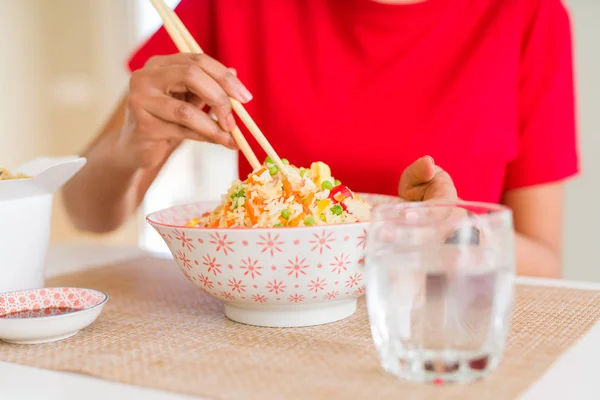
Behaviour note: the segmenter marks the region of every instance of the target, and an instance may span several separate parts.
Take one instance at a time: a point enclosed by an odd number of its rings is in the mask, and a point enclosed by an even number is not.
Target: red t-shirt
[[[389,5],[367,0],[182,0],[176,11],[204,51],[236,71],[255,98],[245,106],[280,156],[304,167],[317,160],[330,164],[333,174],[355,191],[395,194],[402,171],[416,159],[428,153],[452,176],[461,199],[499,202],[503,191],[560,180],[578,173],[570,24],[568,14],[560,0],[432,0],[410,5]],[[178,51],[162,27],[130,60],[130,70],[141,68],[149,57]],[[260,159],[264,154],[243,126],[239,124]],[[240,176],[244,177],[252,170],[244,158],[240,159]]]

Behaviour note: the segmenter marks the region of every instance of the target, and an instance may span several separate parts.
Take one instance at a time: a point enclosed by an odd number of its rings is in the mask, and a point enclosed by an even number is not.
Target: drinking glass
[[[511,210],[500,205],[468,202],[443,204],[423,202],[418,203],[408,202],[379,206],[374,209],[368,239],[365,262],[367,286],[367,302],[373,340],[385,370],[403,379],[424,382],[468,382],[485,376],[499,364],[503,355],[513,307],[515,266],[514,237]]]

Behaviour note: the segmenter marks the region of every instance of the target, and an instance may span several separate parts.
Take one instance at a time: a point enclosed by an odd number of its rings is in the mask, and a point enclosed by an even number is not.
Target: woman
[[[500,202],[514,209],[519,275],[559,277],[564,180],[578,173],[574,110],[570,21],[561,0],[287,0],[182,0],[176,12],[208,55],[179,54],[164,29],[160,29],[130,60],[131,78],[129,90],[96,140],[87,148],[88,165],[65,187],[65,200],[72,219],[79,228],[96,232],[112,231],[131,216],[167,158],[184,139],[201,140],[236,148],[228,132],[236,124],[227,96],[241,100],[278,152],[300,166],[322,159],[354,191],[397,193],[410,200],[456,199]],[[240,159],[240,174],[243,178],[251,171],[247,161]],[[219,117],[216,124],[207,114],[209,107]]]

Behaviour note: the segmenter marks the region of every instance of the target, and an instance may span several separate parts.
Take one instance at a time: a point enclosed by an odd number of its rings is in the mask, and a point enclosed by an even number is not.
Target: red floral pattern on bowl
[[[5,293],[0,293],[0,339],[11,343],[32,344],[49,342],[64,339],[73,335],[90,324],[97,318],[108,299],[106,294],[92,289],[63,287],[44,288]]]
[[[204,292],[224,302],[226,315],[232,320],[253,325],[281,327],[316,325],[343,319],[353,314],[356,309],[356,299],[364,294],[363,261],[367,238],[368,222],[293,228],[229,228],[190,228],[183,226],[190,220],[213,208],[214,202],[201,202],[171,208],[150,214],[146,219],[162,237],[184,275]],[[401,201],[395,197],[379,195],[360,195],[372,205]]]

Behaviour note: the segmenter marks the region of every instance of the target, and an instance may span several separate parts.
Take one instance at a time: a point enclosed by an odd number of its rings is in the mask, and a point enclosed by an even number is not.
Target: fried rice
[[[369,221],[371,211],[369,205],[339,181],[334,179],[328,166],[321,162],[312,163],[310,168],[302,168],[291,165],[283,158],[286,170],[285,176],[268,157],[262,167],[255,169],[244,181],[236,180],[214,210],[188,222],[187,227],[236,228],[242,227],[250,228],[295,227],[360,222]]]
[[[22,173],[18,173],[12,174],[8,169],[0,167],[0,181],[5,180],[25,179],[30,177]]]

